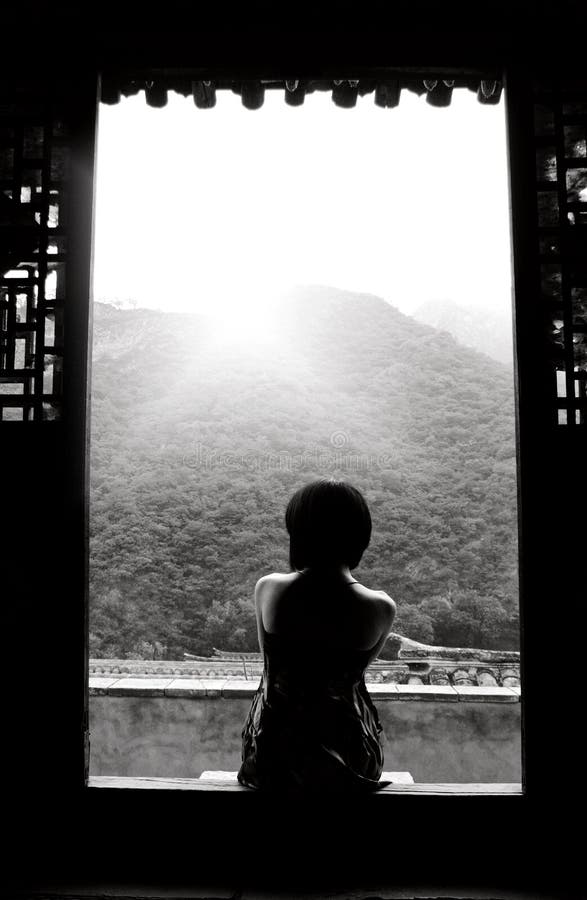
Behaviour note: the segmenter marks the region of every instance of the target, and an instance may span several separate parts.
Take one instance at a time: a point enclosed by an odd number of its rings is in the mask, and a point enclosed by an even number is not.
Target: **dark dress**
[[[361,792],[378,790],[391,782],[379,781],[383,766],[382,730],[376,709],[365,686],[364,675],[371,650],[344,651],[329,649],[310,641],[301,641],[264,631],[264,670],[242,732],[242,763],[237,777],[241,784],[259,789]]]

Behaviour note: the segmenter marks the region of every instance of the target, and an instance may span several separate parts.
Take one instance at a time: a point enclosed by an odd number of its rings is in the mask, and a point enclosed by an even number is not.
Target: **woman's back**
[[[329,649],[345,651],[360,650],[372,650],[375,655],[387,621],[390,599],[384,592],[369,590],[353,579],[343,577],[340,573],[308,570],[300,573],[274,574],[261,579],[256,589],[257,618],[261,620],[265,633],[280,634],[309,646],[315,646],[325,652]]]
[[[378,607],[389,608],[390,599],[380,592],[373,592],[338,575],[306,572],[268,576],[259,583],[256,597],[259,638],[264,657],[264,672],[243,730],[243,762],[239,774],[240,782],[253,787],[334,790],[372,790],[382,786],[379,780],[383,765],[383,752],[379,719],[364,682],[365,669],[387,636]]]

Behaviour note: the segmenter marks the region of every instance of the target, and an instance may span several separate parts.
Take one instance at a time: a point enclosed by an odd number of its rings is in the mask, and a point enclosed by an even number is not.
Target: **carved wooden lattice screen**
[[[65,295],[65,269],[67,257],[67,228],[65,198],[69,173],[68,129],[55,96],[41,96],[14,89],[0,95],[0,420],[35,421],[60,419],[62,411],[63,320]]]
[[[585,84],[565,85],[550,82],[536,85],[534,102],[537,176],[537,199],[541,287],[546,331],[549,336],[548,354],[553,416],[560,426],[587,426],[587,93]]]
[[[41,96],[13,88],[0,94],[0,421],[35,421],[60,419],[62,413],[63,333],[67,252],[67,195],[70,147],[66,119],[54,92]],[[587,103],[584,86],[557,86],[550,83],[537,87],[535,97],[535,126],[538,222],[545,329],[549,336],[548,351],[552,405],[559,425],[587,425],[587,263],[584,252],[587,248]],[[488,101],[481,90],[485,102],[494,102],[500,93],[494,90]]]

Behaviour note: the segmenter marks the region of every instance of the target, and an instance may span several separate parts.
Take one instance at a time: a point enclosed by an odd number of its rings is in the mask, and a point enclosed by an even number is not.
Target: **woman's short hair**
[[[291,497],[286,510],[285,521],[290,538],[290,564],[293,570],[301,570],[309,566],[325,564],[343,564],[352,569],[357,566],[370,540],[372,524],[368,506],[360,491],[344,481],[321,479],[312,482],[301,488]]]

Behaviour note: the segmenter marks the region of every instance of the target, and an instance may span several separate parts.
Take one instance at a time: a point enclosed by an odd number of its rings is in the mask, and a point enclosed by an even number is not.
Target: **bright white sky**
[[[221,302],[227,311],[296,284],[324,284],[378,294],[408,313],[430,299],[449,299],[462,305],[506,310],[510,303],[510,246],[504,104],[483,107],[469,90],[457,90],[448,109],[436,109],[406,90],[397,109],[377,109],[371,95],[360,99],[355,110],[339,109],[326,92],[309,95],[301,108],[287,107],[281,91],[267,91],[264,106],[255,112],[244,109],[238,95],[220,91],[215,109],[198,111],[192,100],[171,93],[166,109],[149,109],[142,93],[112,107],[100,106],[95,249],[95,296],[97,300],[133,299],[141,306],[188,311],[214,310]]]

